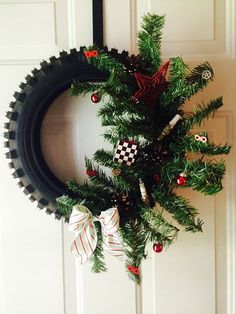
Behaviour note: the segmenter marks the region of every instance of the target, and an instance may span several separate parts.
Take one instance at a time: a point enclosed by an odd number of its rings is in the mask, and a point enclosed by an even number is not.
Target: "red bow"
[[[86,57],[86,58],[97,57],[98,55],[98,50],[94,50],[90,51],[85,51],[84,53]]]
[[[134,275],[139,275],[140,271],[140,269],[136,267],[134,267],[130,265],[129,267],[128,265],[128,271],[132,272]]]

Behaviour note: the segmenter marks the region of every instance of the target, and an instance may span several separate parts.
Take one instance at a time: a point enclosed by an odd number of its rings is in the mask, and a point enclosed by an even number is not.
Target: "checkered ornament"
[[[133,141],[119,141],[117,145],[113,159],[113,161],[118,163],[128,165],[126,166],[131,166],[135,161],[136,156],[138,151],[137,148],[137,144]]]

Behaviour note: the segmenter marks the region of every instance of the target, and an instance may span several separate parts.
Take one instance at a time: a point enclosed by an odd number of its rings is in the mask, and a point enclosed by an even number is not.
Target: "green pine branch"
[[[112,87],[116,89],[122,89],[122,91],[126,91],[127,94],[128,92],[127,85],[125,84],[126,78],[126,74],[124,70],[124,66],[115,58],[112,57],[112,55],[98,48],[97,47],[98,52],[98,56],[96,57],[87,58],[87,62],[93,65],[100,70],[104,71],[110,74],[107,83]],[[92,50],[97,48],[93,46],[91,46],[87,48],[85,50]]]
[[[177,56],[179,57],[174,57],[170,59],[170,60],[169,79],[170,83],[176,87],[179,81],[183,80],[187,77],[189,68],[187,64],[185,64],[181,56]]]
[[[124,87],[119,85],[121,84],[115,82],[111,82],[110,77],[106,82],[96,83],[90,82],[86,82],[74,81],[71,86],[71,95],[73,96],[84,95],[88,93],[92,93],[96,91],[99,95],[102,98],[107,95],[120,102],[124,102],[127,100],[127,96],[124,92]]]
[[[123,165],[117,164],[113,162],[113,168],[120,168],[122,172],[122,175],[113,178],[106,176],[108,175],[97,166],[94,165],[91,160],[86,159],[86,163],[87,169],[92,169],[96,171],[97,171],[97,175],[93,176],[90,177],[90,187],[91,189],[95,189],[96,192],[99,192],[96,190],[100,187],[102,190],[99,195],[100,198],[102,195],[106,195],[106,200],[111,200],[113,195],[118,194],[127,194],[134,188],[135,180],[133,177],[127,176],[124,177],[125,174],[127,174],[127,167]],[[98,152],[102,154],[103,152]]]
[[[69,217],[72,211],[73,207],[73,206],[77,204],[79,200],[78,198],[76,199],[70,197],[66,195],[59,196],[61,197],[56,198],[56,202],[58,211],[64,216],[67,217]]]
[[[97,90],[97,84],[96,84],[92,82],[86,82],[74,81],[71,85],[71,95],[73,96],[84,95],[90,92],[93,92]]]
[[[85,161],[87,170],[94,170],[96,171],[96,175],[90,177],[90,181],[92,186],[99,187],[103,188],[108,194],[114,193],[116,190],[116,188],[112,179],[112,178],[107,175],[99,166],[94,164],[90,159],[86,158],[85,157]]]
[[[200,126],[202,123],[204,119],[208,118],[214,114],[222,105],[223,107],[222,97],[219,97],[213,100],[212,100],[207,104],[198,105],[194,111],[194,113],[188,117],[183,119],[181,123],[182,128],[178,128],[186,134],[189,131],[196,125]]]
[[[190,187],[194,190],[201,192],[207,195],[213,195],[222,190],[222,180],[224,176],[225,172],[225,162],[214,162],[192,161],[187,161],[185,166],[186,172],[188,176],[186,187]]]
[[[124,115],[127,110],[128,105],[129,107],[129,103],[125,102],[118,101],[115,99],[109,99],[108,102],[107,102],[99,109],[98,116],[102,121],[102,124],[106,125],[111,125],[112,122],[114,117],[117,116]],[[108,124],[108,120],[111,123],[109,124]]]
[[[213,71],[211,67],[208,62],[203,63],[194,68],[187,76],[187,71],[188,67],[183,62],[182,58],[178,57],[178,58],[171,59],[170,72],[170,83],[169,87],[165,93],[161,96],[161,102],[163,109],[167,107],[171,107],[171,111],[175,111],[179,109],[185,102],[185,101],[189,99],[200,91],[204,89],[213,78]],[[212,74],[210,79],[204,79],[203,76],[204,71],[208,71]]]
[[[120,137],[117,131],[113,129],[108,129],[103,135],[104,139],[108,142],[112,144],[114,147],[120,139]]]
[[[180,225],[184,226],[186,231],[190,231],[195,232],[202,231],[202,223],[200,219],[195,220],[198,213],[196,209],[189,204],[189,202],[182,197],[173,192],[168,186],[162,185],[152,193],[154,201],[158,203],[161,207],[167,211],[172,214],[172,216]]]
[[[150,122],[148,121],[144,118],[140,118],[136,116],[130,116],[114,116],[113,120],[111,121],[107,121],[107,124],[103,124],[106,126],[111,125],[115,127],[120,136],[120,138],[134,138],[140,136],[144,136],[142,137],[148,138],[153,136],[153,134],[150,135]]]
[[[222,184],[221,182],[224,176],[225,172],[225,166],[224,162],[218,162],[198,160],[187,160],[181,157],[177,157],[168,162],[168,164],[164,166],[160,169],[160,174],[163,182],[170,184],[173,189],[173,187],[178,188],[176,181],[180,174],[184,172],[187,176],[187,181],[185,185],[181,186],[182,188],[186,188],[190,187],[194,190],[196,190],[208,195],[214,195],[222,189]]]
[[[171,244],[176,238],[179,231],[179,229],[172,224],[167,221],[163,216],[163,213],[159,212],[155,206],[154,208],[150,209],[145,208],[141,210],[140,214],[143,220],[144,225],[146,229],[150,233],[149,237],[151,241],[161,243],[165,246],[167,246]]]
[[[176,141],[170,144],[170,150],[174,153],[178,152],[179,153],[186,152],[201,153],[202,155],[206,155],[210,156],[215,155],[228,154],[230,151],[230,146],[226,144],[222,146],[220,145],[215,145],[215,144],[208,141],[207,143],[195,140],[194,136],[186,136],[181,139],[182,140]],[[202,135],[206,137],[207,139],[207,134],[208,133],[204,132],[200,134],[200,136]]]
[[[67,182],[68,189],[74,193],[75,194],[75,198],[81,203],[88,207],[93,214],[96,215],[100,214],[101,211],[109,207],[110,205],[110,201],[112,196],[111,191],[107,188],[86,183],[85,183],[81,185],[78,184],[73,180]]]
[[[197,85],[196,87],[195,85],[196,91],[199,91],[206,87],[209,82],[209,81],[213,81],[214,77],[214,73],[212,68],[210,64],[208,62],[204,62],[194,68],[188,76],[186,77],[186,81],[190,84]],[[205,71],[209,71],[211,75],[212,76],[208,79],[207,79],[203,77],[203,72]]]
[[[123,65],[116,59],[111,56],[110,54],[103,50],[94,46],[90,46],[86,48],[85,47],[84,51],[91,51],[95,49],[98,51],[98,55],[95,57],[87,58],[88,63],[90,63],[94,65],[101,70],[105,70],[110,72],[114,70],[118,73],[124,73],[123,69]]]
[[[155,72],[160,66],[162,61],[160,51],[161,47],[161,43],[162,29],[164,25],[165,20],[164,16],[160,16],[153,14],[148,14],[143,17],[143,22],[141,26],[141,30],[138,34],[138,42],[139,52],[142,58],[147,61],[150,65],[151,70],[151,74]]]
[[[100,222],[94,222],[95,227],[97,234],[97,244],[95,250],[93,254],[90,258],[90,260],[92,263],[92,271],[96,273],[105,272],[107,269],[105,265],[103,250],[103,238],[102,233],[101,226]]]
[[[113,152],[103,149],[98,149],[94,154],[94,160],[99,164],[105,166],[109,168],[113,168],[115,167],[115,163],[113,161]]]
[[[121,231],[121,235],[123,239],[124,247],[126,258],[126,269],[130,278],[138,284],[140,283],[141,279],[141,275],[140,273],[136,275],[129,271],[128,272],[128,267],[130,266],[135,267],[140,269],[141,261],[146,258],[145,249],[146,244],[148,239],[145,229],[141,221],[128,221],[123,227]]]

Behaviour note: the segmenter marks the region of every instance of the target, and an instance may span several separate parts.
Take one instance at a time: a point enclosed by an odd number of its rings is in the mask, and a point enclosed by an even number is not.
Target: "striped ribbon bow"
[[[73,207],[73,209],[69,221],[69,230],[75,232],[75,236],[71,246],[71,250],[72,254],[76,256],[81,264],[85,263],[90,257],[93,253],[96,247],[97,243],[97,235],[96,230],[94,225],[94,221],[100,221],[102,227],[102,231],[104,242],[104,248],[112,255],[122,259],[123,255],[123,247],[119,238],[118,229],[119,231],[119,214],[117,208],[111,208],[106,210],[102,212],[100,216],[94,218],[88,208],[82,205],[78,204]]]

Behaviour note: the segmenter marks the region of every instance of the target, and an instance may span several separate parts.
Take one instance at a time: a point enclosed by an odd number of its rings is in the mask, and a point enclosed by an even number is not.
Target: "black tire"
[[[69,54],[63,51],[58,58],[51,57],[49,62],[43,61],[40,69],[34,69],[31,75],[27,75],[26,82],[20,84],[21,91],[14,94],[15,101],[10,104],[12,110],[7,112],[8,122],[4,125],[7,130],[4,135],[7,140],[4,145],[10,149],[5,156],[11,160],[9,166],[14,169],[13,177],[19,178],[19,186],[22,187],[25,194],[30,196],[30,201],[37,201],[40,209],[46,208],[48,214],[54,213],[56,218],[59,219],[63,216],[57,211],[55,198],[67,192],[64,184],[58,180],[48,167],[44,159],[41,148],[40,139],[40,131],[42,122],[45,115],[53,100],[70,87],[73,80],[88,81],[106,81],[108,77],[108,73],[100,71],[88,63],[83,53],[84,47],[79,50],[72,49]],[[118,54],[116,50],[112,49],[109,53],[118,59],[127,58],[127,53]]]

